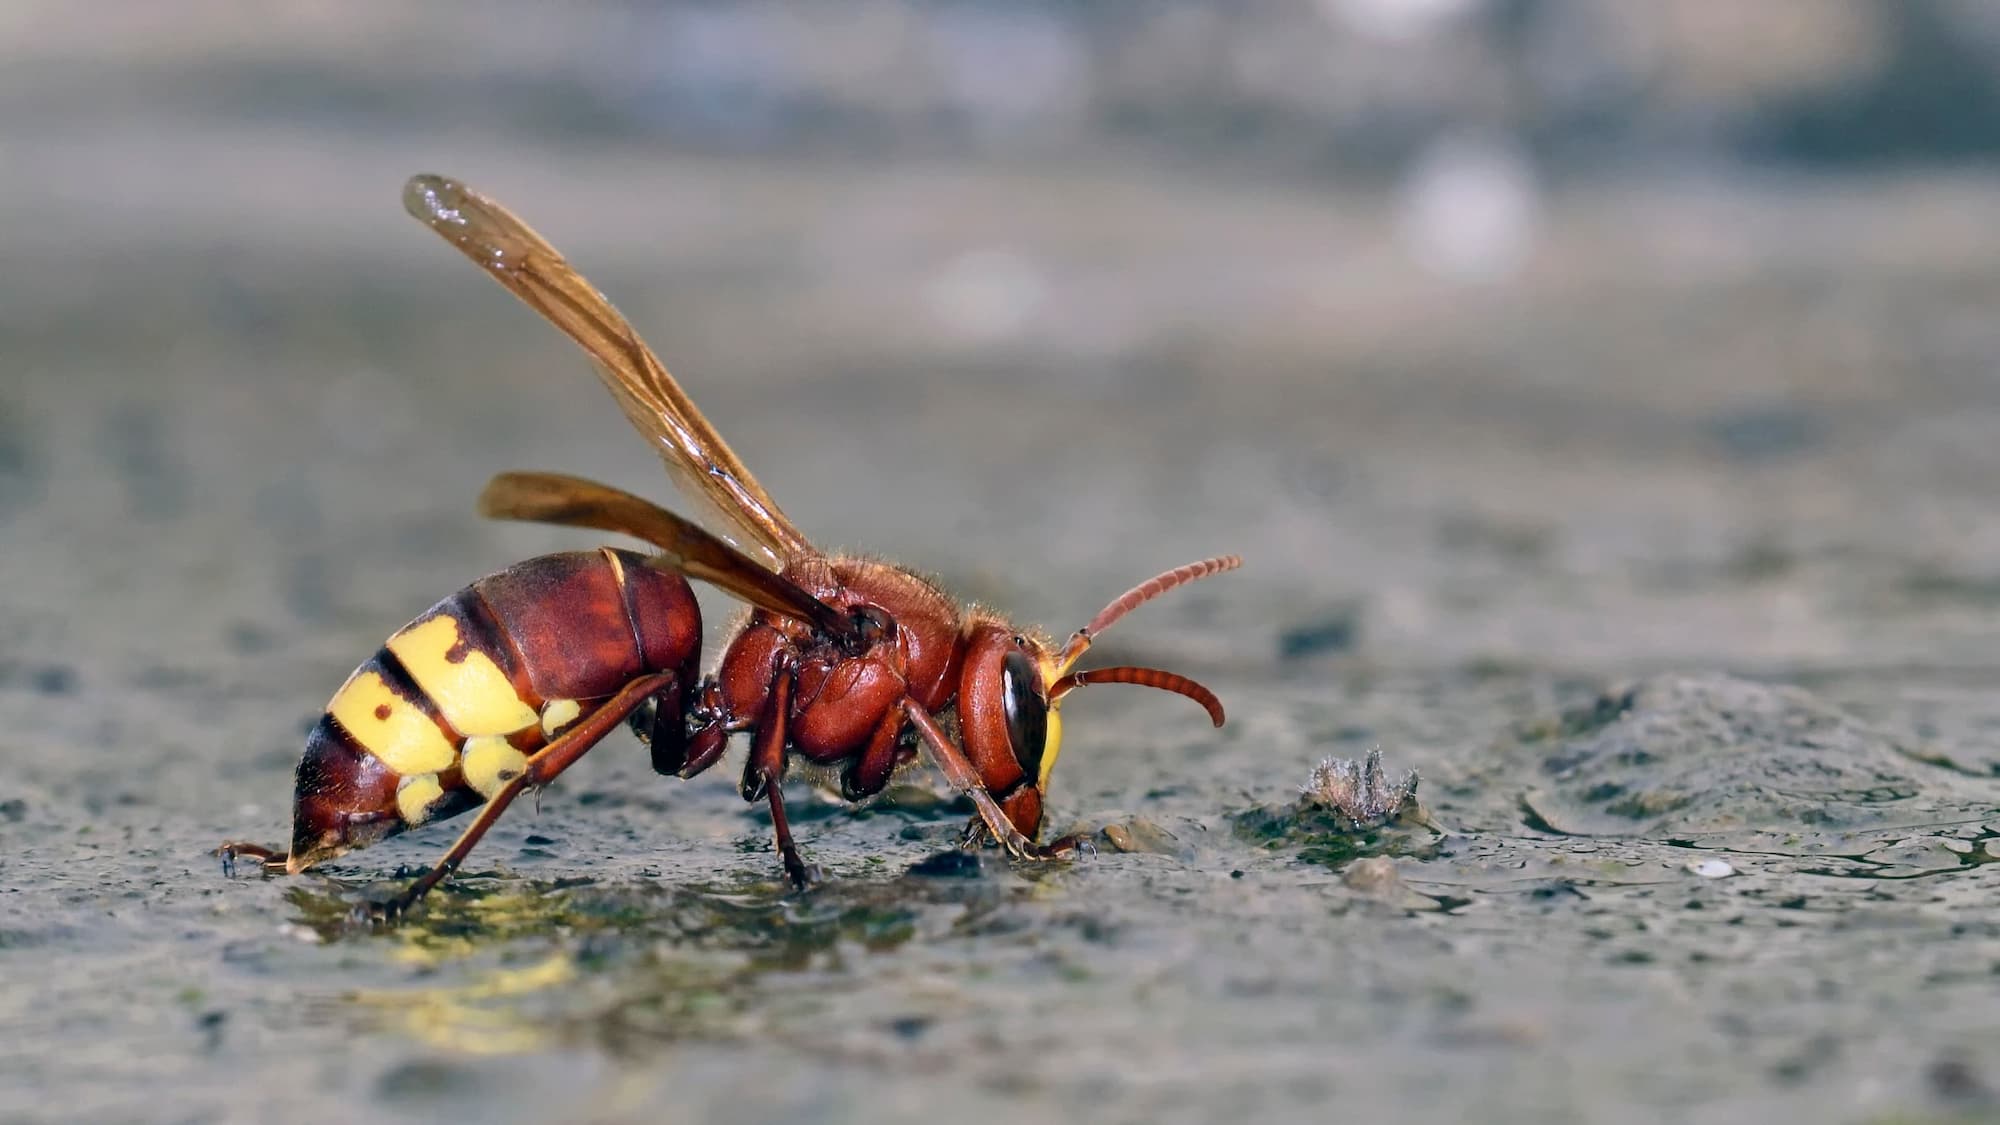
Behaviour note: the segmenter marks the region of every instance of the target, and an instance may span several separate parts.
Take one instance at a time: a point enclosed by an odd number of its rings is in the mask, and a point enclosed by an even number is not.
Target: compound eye
[[[1029,778],[1038,777],[1046,742],[1048,710],[1047,703],[1038,686],[1036,668],[1024,652],[1016,650],[1005,653],[1002,666],[1003,705],[1009,738],[1015,757]]]

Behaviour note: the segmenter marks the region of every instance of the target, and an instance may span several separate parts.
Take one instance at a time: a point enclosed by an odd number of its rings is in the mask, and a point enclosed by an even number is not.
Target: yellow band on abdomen
[[[450,767],[456,760],[456,749],[429,715],[414,704],[392,692],[380,674],[372,669],[357,672],[334,696],[327,710],[362,749],[366,750],[394,772],[405,777],[431,773]]]
[[[441,785],[436,775],[428,775],[406,778],[399,786],[396,797],[399,815],[411,827],[419,826],[429,819],[433,810],[444,795]]]
[[[386,642],[417,686],[431,699],[444,719],[462,736],[503,735],[538,724],[537,712],[521,700],[509,679],[490,656],[463,642],[458,620],[442,614],[414,624]]]
[[[484,798],[491,799],[506,783],[525,772],[528,757],[500,736],[478,736],[468,740],[463,748],[461,760],[462,775],[467,785]]]

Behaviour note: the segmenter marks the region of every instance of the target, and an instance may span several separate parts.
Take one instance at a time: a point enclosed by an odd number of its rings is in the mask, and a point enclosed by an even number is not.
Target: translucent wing
[[[659,548],[657,564],[717,586],[748,603],[811,624],[827,635],[845,638],[855,635],[856,622],[781,576],[761,566],[704,529],[640,497],[593,481],[554,473],[510,472],[494,476],[479,499],[479,512],[487,517],[591,528],[631,535]]]
[[[713,528],[721,537],[775,569],[791,557],[817,554],[708,422],[623,316],[543,239],[504,207],[455,181],[432,175],[416,175],[405,185],[405,210],[430,227],[583,348],[630,421],[655,445],[681,492],[721,521]]]

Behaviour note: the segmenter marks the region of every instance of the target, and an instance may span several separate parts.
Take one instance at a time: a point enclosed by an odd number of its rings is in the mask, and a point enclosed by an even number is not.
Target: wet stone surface
[[[1586,707],[1564,714],[1546,738],[1523,742],[1552,744],[1539,764],[1539,783],[1523,795],[1523,804],[1542,826],[1566,836],[1616,836],[1693,841],[1745,833],[1822,834],[1975,815],[2000,799],[2000,786],[1970,785],[1918,759],[1892,735],[1866,726],[1803,690],[1721,677],[1656,678],[1607,693]]]

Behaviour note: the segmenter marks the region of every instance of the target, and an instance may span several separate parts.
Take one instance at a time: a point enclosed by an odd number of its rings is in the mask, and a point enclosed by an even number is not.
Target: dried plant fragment
[[[1407,808],[1414,813],[1419,807],[1415,795],[1419,779],[1415,770],[1408,770],[1392,781],[1385,775],[1380,748],[1370,750],[1364,761],[1329,757],[1315,766],[1300,793],[1304,802],[1336,813],[1355,829],[1374,828],[1398,817]]]

